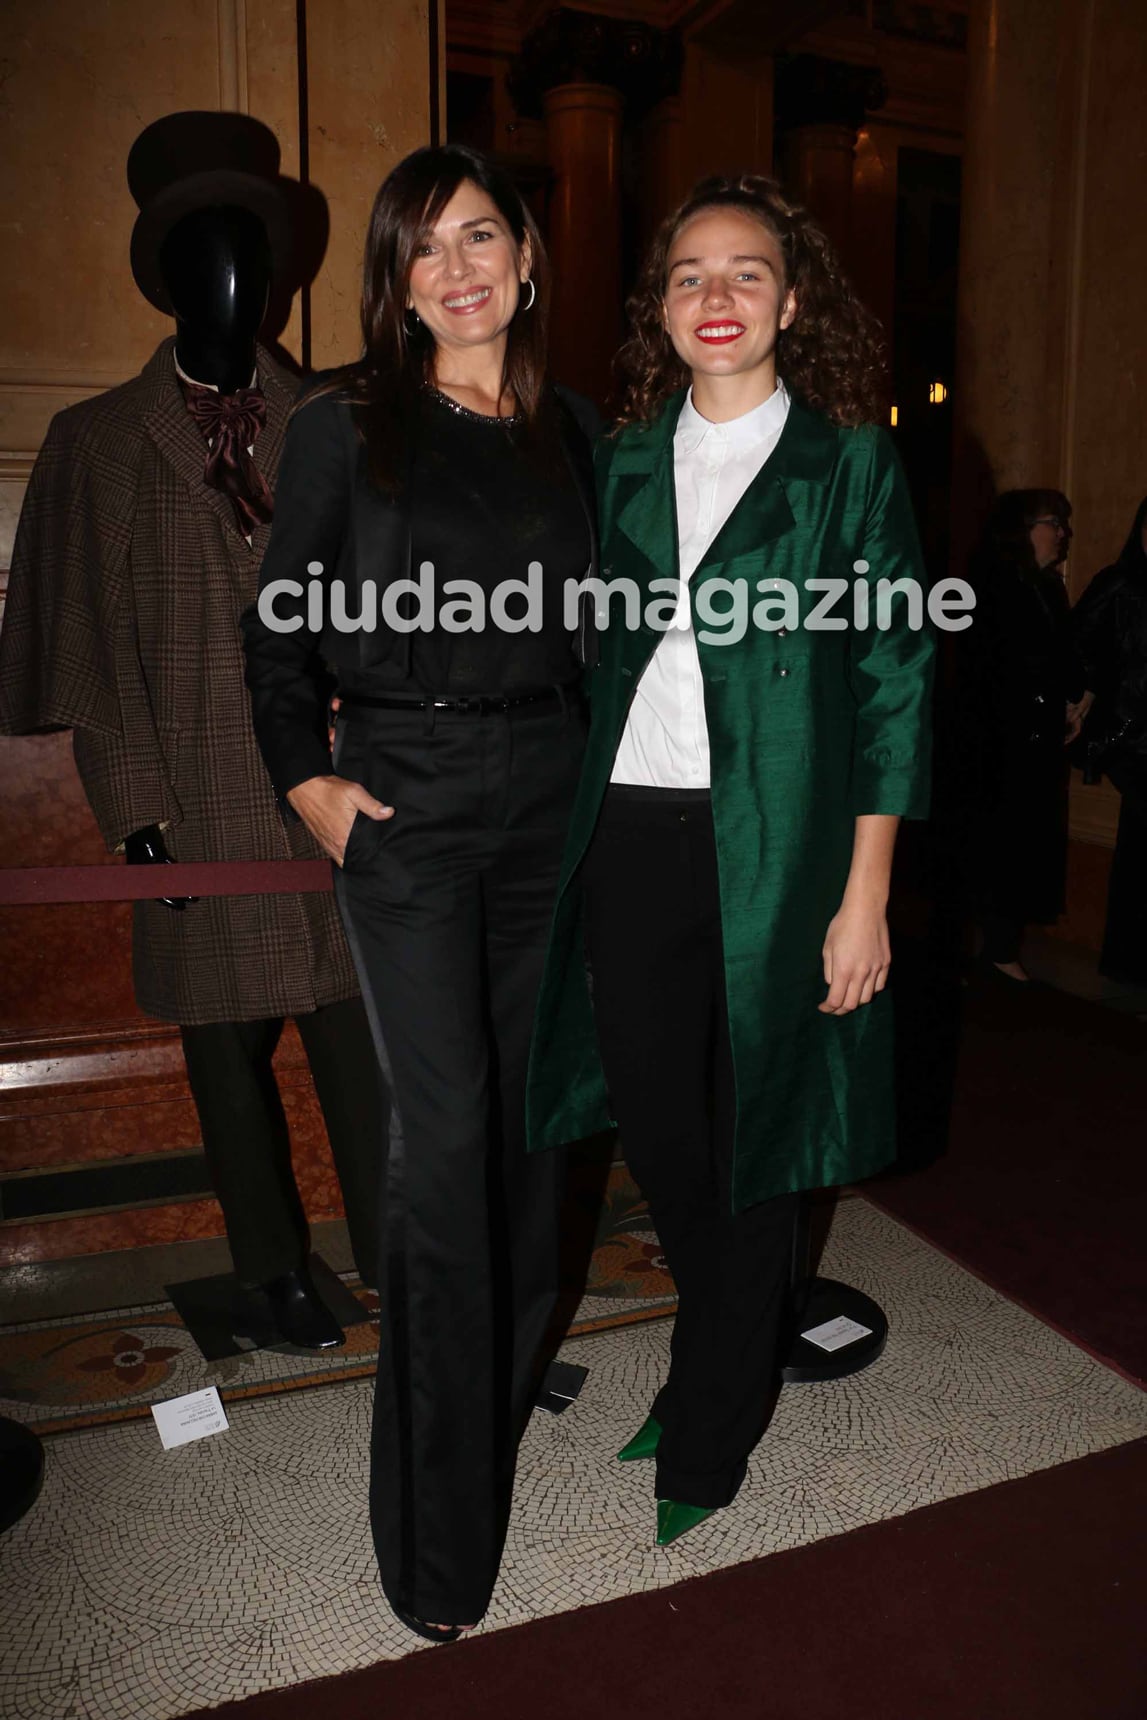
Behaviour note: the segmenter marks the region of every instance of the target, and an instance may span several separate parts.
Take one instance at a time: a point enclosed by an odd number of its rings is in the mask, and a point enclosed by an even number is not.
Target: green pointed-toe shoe
[[[704,1508],[661,1498],[657,1503],[657,1526],[656,1545],[667,1546],[714,1513],[712,1508]]]
[[[639,1430],[617,1454],[617,1461],[626,1462],[653,1457],[656,1453],[663,1428],[653,1416],[649,1416]]]

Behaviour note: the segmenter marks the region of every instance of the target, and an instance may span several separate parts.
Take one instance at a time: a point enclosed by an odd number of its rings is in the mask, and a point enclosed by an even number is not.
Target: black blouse
[[[554,389],[552,433],[527,436],[524,423],[468,413],[428,391],[411,426],[407,479],[396,496],[375,489],[349,404],[334,391],[317,392],[295,412],[286,436],[275,493],[275,517],[260,576],[260,598],[241,617],[253,725],[278,795],[310,777],[331,772],[326,716],[330,691],[401,697],[510,693],[568,684],[580,676],[577,629],[566,627],[564,582],[583,579],[594,556],[590,444],[598,429],[593,406],[566,390]],[[539,563],[537,629],[513,632],[489,623],[491,600],[505,580],[528,582],[530,562]],[[433,564],[433,588],[419,605],[404,586],[424,562]],[[390,616],[409,616],[416,606],[430,623],[428,631],[394,628]],[[481,629],[466,626],[464,596],[487,613]],[[524,592],[505,599],[510,622],[527,612]],[[273,601],[269,618],[260,612],[264,597]],[[310,601],[321,584],[317,618]],[[460,590],[442,590],[457,581],[470,582]]]
[[[408,492],[411,527],[411,574],[432,578],[434,626],[411,636],[411,677],[405,684],[386,678],[385,692],[400,694],[508,693],[569,683],[580,674],[574,650],[575,627],[567,627],[563,601],[566,580],[580,581],[588,570],[591,549],[588,520],[567,460],[556,435],[551,447],[530,447],[520,417],[496,419],[471,412],[435,390],[425,391],[419,415]],[[532,578],[538,601],[528,609],[530,563],[541,565]],[[527,620],[531,626],[512,632],[497,623]],[[521,582],[521,591],[497,591],[504,581]],[[462,591],[445,589],[460,581],[468,582]],[[367,673],[360,684],[365,691],[372,679]],[[411,615],[415,601],[412,596],[404,607]]]

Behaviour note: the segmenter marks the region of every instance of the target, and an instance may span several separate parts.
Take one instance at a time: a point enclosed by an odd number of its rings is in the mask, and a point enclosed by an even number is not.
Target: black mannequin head
[[[255,364],[255,338],[266,312],[272,275],[271,247],[264,225],[253,212],[237,206],[217,206],[190,211],[177,222],[164,239],[159,254],[160,269],[176,319],[176,354],[182,370],[194,380],[214,385],[226,394],[249,384]]]

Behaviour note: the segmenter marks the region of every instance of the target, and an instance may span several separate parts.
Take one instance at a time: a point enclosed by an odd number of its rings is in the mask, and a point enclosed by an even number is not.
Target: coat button
[[[778,672],[781,677],[783,678],[788,676],[790,672],[787,667],[781,667]]]
[[[777,631],[777,638],[784,638],[788,636],[788,629],[782,625]]]

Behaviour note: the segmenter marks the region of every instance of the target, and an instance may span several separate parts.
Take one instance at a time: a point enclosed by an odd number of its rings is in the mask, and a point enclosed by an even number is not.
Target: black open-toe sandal
[[[431,1642],[443,1644],[457,1642],[466,1627],[458,1626],[439,1626],[423,1621],[391,1602],[392,1609],[398,1619],[410,1630],[422,1638]]]

